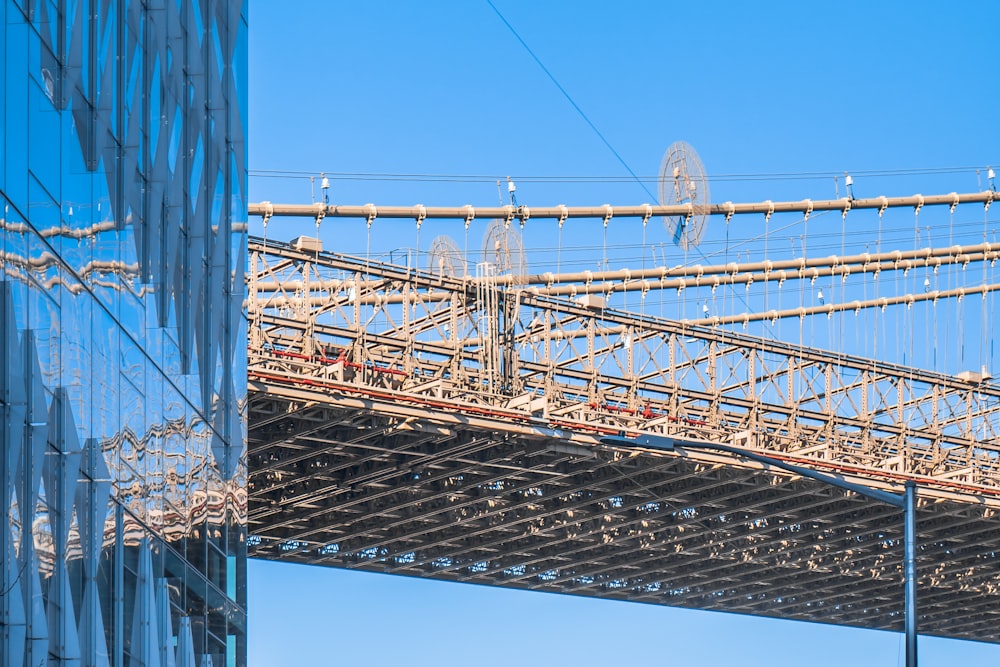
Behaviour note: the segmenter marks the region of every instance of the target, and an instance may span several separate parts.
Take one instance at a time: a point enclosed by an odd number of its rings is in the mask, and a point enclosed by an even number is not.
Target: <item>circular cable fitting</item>
[[[514,218],[515,212],[515,208],[511,205],[506,205],[503,207],[506,213],[505,222],[505,228],[509,228],[510,224]]]
[[[267,226],[269,219],[273,216],[274,210],[273,204],[269,201],[263,202],[264,208],[264,212],[262,216],[262,222],[265,227]]]
[[[560,229],[568,217],[568,210],[567,205],[561,204],[556,207],[560,210],[560,214],[558,222]]]

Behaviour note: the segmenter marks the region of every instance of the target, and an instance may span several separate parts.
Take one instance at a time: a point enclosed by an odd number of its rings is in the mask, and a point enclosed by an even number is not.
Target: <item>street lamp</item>
[[[728,445],[708,442],[681,440],[654,434],[640,434],[633,438],[625,437],[624,433],[619,436],[600,438],[603,444],[617,446],[640,446],[672,452],[677,448],[720,451],[780,469],[876,500],[902,509],[904,513],[904,618],[906,667],[917,667],[917,636],[915,539],[916,529],[916,484],[911,480],[906,480],[903,494],[889,492],[848,481],[832,475],[796,465],[759,453]]]

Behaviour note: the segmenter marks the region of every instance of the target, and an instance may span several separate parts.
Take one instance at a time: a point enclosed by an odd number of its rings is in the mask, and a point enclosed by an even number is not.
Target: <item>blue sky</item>
[[[995,2],[769,3],[705,2],[493,2],[597,130],[602,140],[484,0],[441,2],[250,1],[250,201],[310,202],[310,175],[333,174],[332,200],[352,204],[495,205],[497,180],[511,174],[518,183],[518,201],[532,205],[636,204],[655,201],[655,178],[665,147],[680,139],[696,147],[712,180],[712,201],[821,198],[843,194],[842,172],[854,173],[857,196],[967,192],[985,188],[985,165],[1000,166]],[[902,661],[899,635],[406,579],[253,561],[250,568],[250,664],[255,667],[284,664],[548,664],[601,665],[615,661],[686,665],[893,665]],[[321,231],[327,246],[359,253],[427,246],[434,234],[448,232],[462,245],[462,229],[427,224],[419,236],[411,226],[380,227],[367,239],[362,225]],[[922,639],[922,665],[1000,665],[1000,647]],[[874,217],[818,218],[810,233],[848,234],[848,224],[873,225]],[[282,238],[316,231],[312,223],[274,222],[267,235]],[[600,226],[576,228],[573,243],[599,248]],[[552,229],[526,232],[526,245],[553,246]],[[744,221],[734,235],[760,236],[765,221]],[[455,175],[449,179],[360,177],[347,174]],[[650,225],[649,244],[668,242],[662,227]],[[710,228],[705,253],[722,241],[723,229]],[[939,240],[946,231],[939,216],[926,237]],[[528,255],[533,267],[552,260],[551,254]],[[795,251],[797,229],[781,245]],[[636,261],[623,246],[615,259]],[[667,244],[673,261],[688,261]],[[261,234],[260,221],[251,221],[251,233]]]

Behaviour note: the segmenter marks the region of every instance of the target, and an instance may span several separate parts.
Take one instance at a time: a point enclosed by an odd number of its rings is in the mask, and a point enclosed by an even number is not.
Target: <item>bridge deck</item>
[[[251,553],[257,557],[582,595],[897,630],[902,628],[902,517],[897,509],[725,456],[706,453],[668,453],[600,445],[599,435],[626,429],[733,443],[892,489],[913,478],[921,485],[918,524],[919,613],[921,633],[1000,642],[1000,546],[997,414],[1000,388],[935,374],[683,324],[452,280],[339,256],[301,252],[282,244],[251,244],[249,449]],[[265,294],[254,290],[258,274],[286,287]]]

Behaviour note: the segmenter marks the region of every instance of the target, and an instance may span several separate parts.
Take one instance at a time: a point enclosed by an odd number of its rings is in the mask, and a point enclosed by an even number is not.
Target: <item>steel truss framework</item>
[[[929,634],[1000,642],[1000,525],[994,515],[1000,503],[1000,386],[733,333],[723,328],[645,317],[546,296],[494,280],[485,266],[477,279],[454,279],[367,260],[251,240],[248,284],[250,405],[250,521],[253,556],[575,594],[896,630],[902,627],[902,519],[898,509],[710,452],[660,452],[600,445],[602,434],[649,432],[738,445],[893,490],[908,478],[919,482],[919,627]]]

